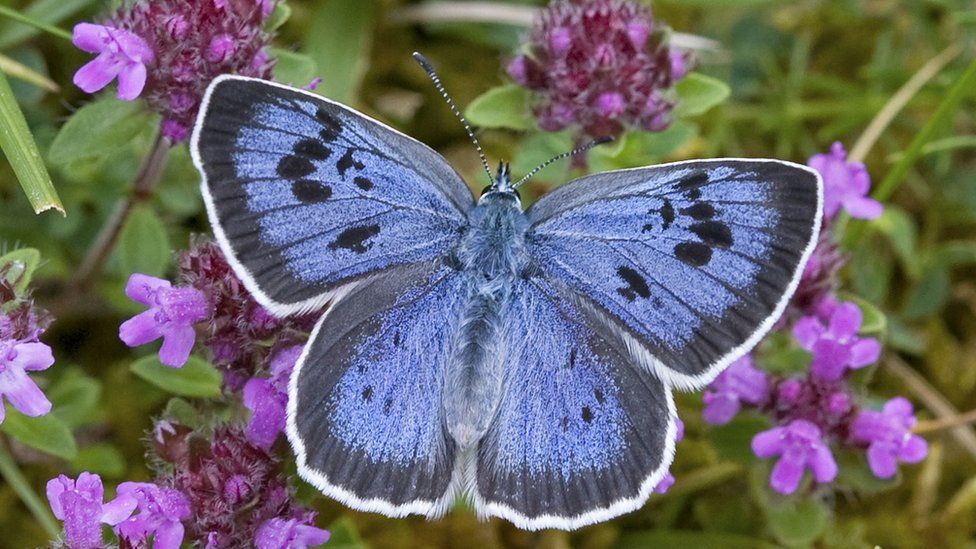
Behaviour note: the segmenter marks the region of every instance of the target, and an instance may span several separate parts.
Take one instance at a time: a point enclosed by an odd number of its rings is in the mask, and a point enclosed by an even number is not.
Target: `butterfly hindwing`
[[[460,310],[461,280],[455,271],[427,263],[396,267],[361,283],[336,302],[317,325],[290,381],[287,432],[297,457],[299,474],[326,494],[354,508],[394,516],[410,514],[438,515],[443,512],[453,496],[453,478],[457,449],[444,427],[442,407],[442,380]]]
[[[671,386],[689,388],[704,386],[730,362],[749,350],[768,330],[784,308],[797,283],[818,235],[823,186],[816,172],[799,165],[779,161],[722,159],[711,161],[698,161],[596,174],[573,181],[539,200],[527,211],[531,225],[526,238],[542,271],[565,283],[594,304],[635,355]]]
[[[195,163],[203,175],[202,190],[215,234],[251,292],[274,313],[285,314],[317,308],[338,288],[389,267],[439,258],[454,245],[472,202],[470,191],[443,158],[428,147],[357,112],[313,94],[260,80],[225,76],[214,81],[208,91],[190,144]]]
[[[643,504],[671,463],[674,445],[675,413],[670,391],[653,373],[637,364],[607,331],[608,327],[593,316],[587,305],[573,297],[573,292],[540,278],[520,279],[515,285],[503,333],[507,370],[505,384],[506,390],[492,424],[478,448],[474,482],[476,510],[483,515],[498,515],[525,529],[555,528],[573,529],[634,510]]]

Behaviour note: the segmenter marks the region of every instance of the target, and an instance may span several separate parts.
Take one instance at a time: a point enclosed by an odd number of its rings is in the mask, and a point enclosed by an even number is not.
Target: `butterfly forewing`
[[[356,509],[381,512],[391,517],[418,514],[434,516],[443,512],[451,500],[457,449],[443,425],[442,382],[461,308],[461,280],[456,271],[427,264],[401,265],[358,284],[333,306],[316,327],[292,377],[288,405],[288,434],[297,455],[299,474],[323,492]]]
[[[670,385],[684,388],[701,387],[717,375],[726,365],[749,350],[777,319],[795,288],[807,258],[816,241],[821,213],[821,184],[819,176],[808,168],[780,161],[719,159],[712,161],[696,161],[592,175],[570,183],[543,198],[527,211],[531,225],[527,238],[539,267],[546,273],[570,286],[593,303],[618,330],[621,342]]]
[[[275,313],[284,314],[317,308],[338,288],[392,266],[439,258],[454,246],[473,198],[461,179],[442,157],[426,146],[352,110],[307,92],[255,79],[223,76],[210,85],[192,140],[193,159],[204,177],[202,189],[216,236],[252,293]]]

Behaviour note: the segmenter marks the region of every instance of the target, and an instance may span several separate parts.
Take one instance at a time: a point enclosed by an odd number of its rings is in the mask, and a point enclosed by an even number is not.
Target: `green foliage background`
[[[850,222],[844,235],[852,258],[844,272],[846,289],[882,310],[886,354],[870,382],[875,395],[906,394],[918,403],[924,420],[976,409],[976,87],[973,74],[976,7],[971,0],[659,0],[654,13],[677,31],[716,39],[719,49],[700,53],[697,83],[686,84],[686,116],[661,135],[638,134],[591,154],[591,165],[598,169],[698,157],[766,155],[800,162],[839,139],[851,148],[901,87],[942,53],[944,63],[883,129],[864,160],[886,203],[885,215],[872,223]],[[0,443],[15,456],[34,491],[59,472],[96,471],[109,483],[146,479],[144,435],[174,393],[189,398],[212,395],[217,382],[204,362],[174,384],[152,378],[149,349],[128,350],[117,338],[118,323],[140,309],[123,297],[122,286],[129,273],[173,274],[173,250],[187,246],[189,234],[209,231],[185,146],[172,148],[156,192],[133,210],[101,275],[81,294],[73,284],[86,250],[120,198],[130,193],[132,177],[152,143],[156,119],[137,103],[119,103],[110,92],[90,99],[71,84],[71,75],[88,58],[64,39],[0,18],[0,53],[29,69],[26,78],[8,74],[10,86],[68,216],[51,211],[36,216],[18,181],[21,156],[0,164],[0,244],[10,251],[25,245],[40,251],[40,263],[33,255],[35,298],[57,318],[43,340],[53,346],[58,363],[41,377],[55,408],[52,417],[28,425],[8,408]],[[706,429],[699,417],[700,396],[680,396],[680,412],[688,427],[673,468],[678,484],[633,514],[574,532],[522,532],[501,521],[479,522],[469,510],[459,508],[442,521],[394,520],[347,510],[302,486],[299,492],[319,510],[318,525],[331,527],[336,547],[789,547],[976,547],[976,434],[970,426],[929,431],[930,457],[891,483],[873,480],[854,456],[839,456],[847,490],[814,499],[773,497],[763,488],[768,472],[748,451],[748,441],[764,420],[745,414],[726,427]],[[516,175],[569,144],[569,136],[510,130],[532,126],[516,109],[522,99],[516,89],[487,90],[506,84],[499,60],[515,50],[524,28],[506,24],[414,21],[419,3],[396,0],[288,0],[291,13],[276,38],[277,80],[301,85],[318,75],[324,79],[318,91],[384,120],[442,152],[478,188],[482,179],[479,162],[463,131],[409,55],[416,49],[432,59],[454,97],[484,129],[480,137],[491,158],[513,159]],[[49,539],[10,483],[0,483],[0,547],[35,547]],[[104,12],[106,2],[91,0],[0,1],[64,30]],[[541,173],[528,187],[534,197],[570,177],[564,164]],[[716,81],[727,83],[732,94],[725,102]],[[38,78],[61,87],[55,93],[38,84]],[[43,187],[44,173],[34,171],[35,184]],[[538,2],[509,2],[505,6],[542,5]]]

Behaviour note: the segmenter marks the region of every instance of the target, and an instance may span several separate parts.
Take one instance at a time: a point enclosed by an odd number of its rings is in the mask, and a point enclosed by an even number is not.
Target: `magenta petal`
[[[84,51],[90,53],[99,53],[105,50],[107,34],[105,26],[88,23],[78,23],[73,29],[72,36],[72,42],[75,46]]]
[[[826,339],[817,341],[813,348],[813,358],[810,369],[812,374],[821,379],[827,381],[835,381],[840,378],[843,374],[850,355],[847,347],[838,343],[833,340]]]
[[[775,427],[771,429],[757,433],[753,438],[751,442],[751,448],[754,454],[761,458],[768,458],[782,453],[785,448],[783,438],[784,432],[784,428],[780,427]]]
[[[917,463],[923,460],[927,454],[927,442],[919,436],[915,435],[908,435],[908,439],[904,443],[898,455],[898,459],[906,463]]]
[[[111,59],[102,54],[87,63],[78,70],[73,77],[73,81],[77,87],[88,93],[94,93],[100,90],[109,84],[120,72],[121,66],[111,61]]]
[[[64,518],[64,511],[60,497],[62,493],[73,488],[73,481],[62,474],[57,477],[49,480],[46,485],[46,495],[55,518],[62,521]],[[3,405],[0,405],[1,410]]]
[[[84,494],[91,499],[101,502],[104,494],[103,484],[99,475],[85,471],[80,473],[75,484],[75,490]]]
[[[849,348],[850,354],[850,363],[851,367],[856,368],[862,367],[877,361],[881,352],[881,345],[876,339],[870,338],[866,338],[858,341]]]
[[[903,397],[894,397],[886,402],[883,407],[883,411],[885,415],[893,416],[897,416],[901,418],[911,418],[909,425],[914,425],[913,410],[913,406],[909,400]]]
[[[829,332],[838,339],[855,335],[861,326],[862,320],[862,314],[859,308],[854,303],[848,302],[843,302],[836,307],[830,317],[829,322]]]
[[[784,456],[777,461],[773,468],[770,480],[770,484],[773,489],[779,493],[784,494],[791,494],[796,490],[802,477],[804,468],[803,462],[792,458],[789,456]]]
[[[811,350],[814,344],[823,333],[823,328],[819,321],[813,317],[801,317],[793,327],[792,334],[803,349]]]
[[[14,349],[18,355],[9,363],[26,371],[39,371],[47,369],[54,363],[54,359],[51,348],[45,344],[37,342],[33,343],[25,343],[17,344]]]
[[[178,368],[185,364],[193,347],[195,339],[195,332],[192,326],[171,326],[163,335],[163,343],[159,352],[159,359],[165,365]]]
[[[43,415],[51,411],[51,403],[39,388],[27,375],[22,369],[7,368],[0,372],[0,391],[17,410],[28,416],[34,417]]]
[[[145,344],[155,340],[162,336],[159,325],[156,320],[154,310],[149,310],[143,312],[128,320],[122,323],[119,330],[119,337],[128,346],[133,347]]]
[[[849,199],[844,202],[844,208],[851,217],[861,219],[875,219],[883,213],[883,205],[877,201],[866,197],[859,197]]]
[[[890,445],[886,443],[872,443],[867,450],[867,457],[870,468],[875,475],[880,478],[889,478],[895,474],[897,470],[897,461]]]
[[[147,73],[145,65],[138,63],[131,63],[126,66],[119,75],[119,83],[117,92],[117,96],[120,100],[127,101],[136,99],[142,91],[146,81]]]
[[[707,401],[702,411],[702,416],[705,421],[713,425],[722,425],[727,423],[740,411],[740,404],[738,399],[732,396],[721,394],[717,394]]]
[[[125,287],[125,293],[127,297],[141,304],[150,306],[154,305],[153,298],[156,291],[163,288],[170,288],[171,284],[169,281],[139,273],[133,273],[129,278]]]
[[[175,521],[171,521],[163,524],[156,530],[154,537],[154,549],[179,549],[184,536],[184,528],[181,522]]]
[[[812,472],[815,479],[818,483],[825,483],[833,481],[836,476],[838,471],[838,467],[828,447],[824,443],[814,447],[808,459],[808,465]]]
[[[137,500],[133,497],[126,495],[120,495],[102,506],[102,517],[101,521],[109,525],[113,526],[127,519],[137,507]]]

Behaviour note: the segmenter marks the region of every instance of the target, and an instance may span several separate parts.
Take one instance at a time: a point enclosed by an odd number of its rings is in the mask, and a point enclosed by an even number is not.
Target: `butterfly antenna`
[[[490,183],[494,182],[494,178],[488,164],[487,159],[481,146],[472,129],[452,100],[446,91],[440,79],[432,66],[426,58],[418,52],[413,52],[413,57],[422,67],[451,110],[460,121],[472,142],[476,148],[485,171],[488,177]]]
[[[586,144],[567,152],[562,153],[552,158],[541,164],[529,172],[518,181],[512,185],[512,188],[516,188],[540,171],[555,162],[568,157],[583,153],[597,146],[611,142],[615,139],[611,136],[605,136],[596,139]]]

